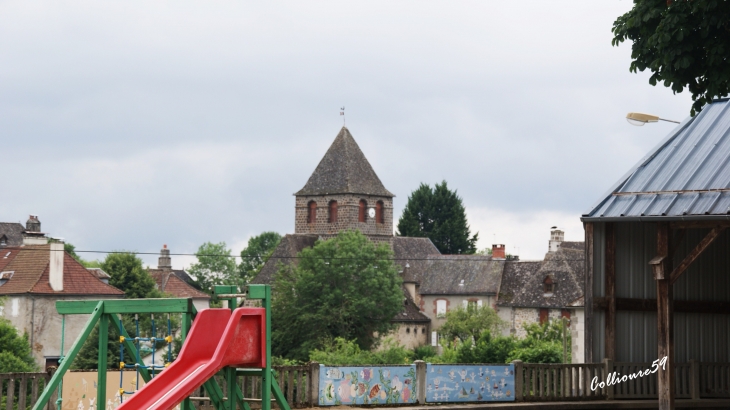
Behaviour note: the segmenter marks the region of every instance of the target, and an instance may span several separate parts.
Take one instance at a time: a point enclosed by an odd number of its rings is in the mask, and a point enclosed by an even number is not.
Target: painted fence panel
[[[416,383],[416,365],[407,366],[367,367],[337,367],[320,365],[319,390],[319,406],[365,404],[392,404],[415,403],[417,398],[415,389]]]
[[[515,379],[514,364],[496,365],[437,365],[427,364],[426,391],[426,402],[433,403],[493,401],[515,401]]]

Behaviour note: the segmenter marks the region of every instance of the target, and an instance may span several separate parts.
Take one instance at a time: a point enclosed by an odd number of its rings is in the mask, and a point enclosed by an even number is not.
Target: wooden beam
[[[593,332],[593,282],[594,272],[593,265],[594,225],[591,221],[584,224],[585,238],[585,274],[584,297],[585,314],[584,351],[585,352],[584,359],[586,363],[593,363],[593,344],[592,340]]]
[[[689,300],[673,300],[673,311],[684,313],[701,313],[724,314],[730,314],[730,302],[705,301]],[[624,298],[616,298],[616,311],[633,311],[656,312],[657,308],[657,299]],[[593,310],[605,311],[608,304],[607,298],[603,297],[596,297],[593,302]]]
[[[663,279],[656,275],[657,301],[657,323],[658,359],[667,358],[665,368],[658,371],[658,410],[674,410],[675,406],[674,400],[675,392],[674,361],[673,330],[673,317],[672,304],[673,298],[671,281],[667,275],[661,275]],[[670,247],[669,242],[670,232],[668,223],[659,222],[657,226],[657,258],[662,260],[657,264],[659,272],[671,272],[671,255],[668,255]]]
[[[671,273],[669,278],[671,284],[674,284],[686,270],[714,241],[726,228],[724,227],[716,227],[711,230]]]
[[[670,229],[674,230],[683,229],[709,229],[717,227],[730,227],[730,221],[676,221],[674,222],[670,222]]]
[[[192,299],[177,298],[179,299],[112,299],[104,300],[104,314],[145,313],[193,313]],[[59,314],[90,314],[95,310],[97,301],[56,301],[56,308]]]
[[[607,300],[607,306],[605,312],[605,358],[612,360],[616,359],[615,331],[616,323],[616,300],[615,284],[616,243],[615,223],[606,223],[605,228],[605,296]]]

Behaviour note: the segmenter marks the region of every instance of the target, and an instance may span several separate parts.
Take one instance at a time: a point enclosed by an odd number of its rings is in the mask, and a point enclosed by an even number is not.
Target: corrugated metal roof
[[[707,106],[700,114],[683,122],[656,148],[617,182],[598,204],[582,217],[584,221],[593,220],[704,219],[730,218],[730,100],[720,99]]]

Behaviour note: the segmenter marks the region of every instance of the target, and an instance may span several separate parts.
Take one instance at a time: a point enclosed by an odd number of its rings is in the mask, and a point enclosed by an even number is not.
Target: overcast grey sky
[[[395,216],[399,216],[410,192],[422,182],[432,184],[444,180],[463,197],[472,230],[480,232],[480,248],[505,242],[508,251],[534,260],[546,253],[550,225],[565,228],[567,240],[583,240],[581,216],[617,179],[674,127],[667,122],[634,128],[623,119],[628,111],[642,111],[681,121],[689,114],[691,97],[648,85],[649,73],[630,74],[630,44],[611,47],[611,26],[616,17],[632,8],[628,0],[574,1],[481,1],[438,2],[420,1],[219,2],[161,1],[0,2],[0,150],[1,156],[0,221],[25,221],[30,213],[39,214],[44,230],[85,250],[131,250],[156,252],[165,242],[175,252],[194,252],[204,241],[226,241],[238,254],[249,237],[263,231],[294,232],[294,192],[302,187],[343,124],[338,107],[346,106],[347,125],[387,189],[395,193]],[[174,257],[175,267],[187,266],[192,258]],[[143,258],[155,266],[156,257]]]

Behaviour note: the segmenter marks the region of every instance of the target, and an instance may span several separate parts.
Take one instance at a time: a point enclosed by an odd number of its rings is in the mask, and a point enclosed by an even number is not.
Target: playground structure
[[[97,394],[96,402],[99,408],[105,408],[109,325],[117,330],[120,336],[120,362],[113,368],[135,368],[146,385],[134,392],[126,392],[120,387],[120,395],[128,396],[118,408],[124,410],[141,409],[168,410],[180,405],[180,410],[195,410],[188,396],[201,385],[207,392],[213,406],[218,410],[251,409],[237,382],[240,375],[261,377],[261,410],[271,410],[272,395],[282,410],[291,410],[273,375],[271,365],[271,337],[270,326],[271,290],[268,285],[250,285],[245,295],[249,300],[261,300],[262,308],[236,308],[237,297],[243,296],[235,286],[215,286],[215,292],[219,299],[227,301],[230,308],[196,311],[190,299],[142,299],[87,301],[58,301],[56,307],[64,322],[66,314],[91,314],[89,320],[67,354],[63,356],[63,338],[60,365],[32,409],[37,410],[44,408],[55,390],[59,392],[57,404],[62,404],[62,379],[97,323],[99,331]],[[177,359],[165,366],[145,365],[138,350],[140,341],[150,341],[155,349],[155,341],[171,342],[171,329],[168,321],[168,336],[157,339],[154,330],[150,338],[141,338],[137,328],[137,338],[130,337],[119,317],[120,314],[158,314],[156,313],[182,314],[181,334],[183,345]],[[214,378],[217,374],[223,378],[229,397],[224,397],[223,391]],[[124,362],[125,349],[136,363],[130,364]]]

